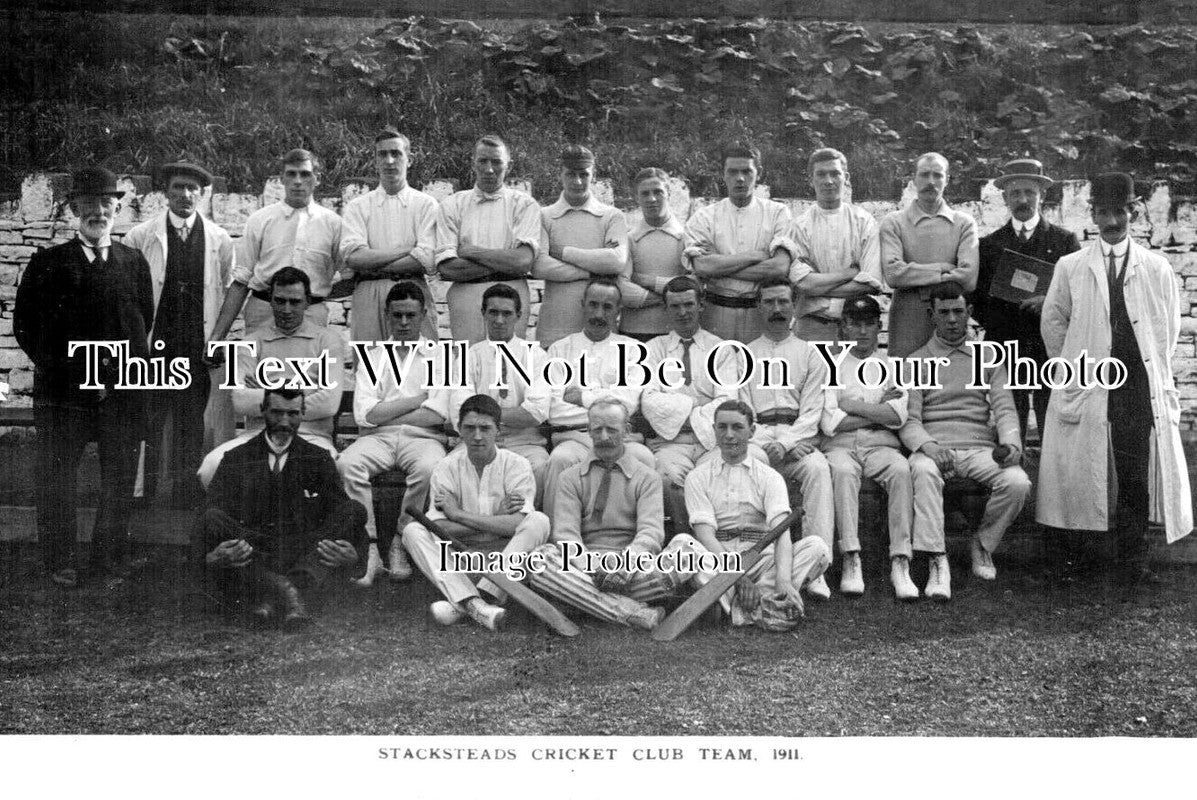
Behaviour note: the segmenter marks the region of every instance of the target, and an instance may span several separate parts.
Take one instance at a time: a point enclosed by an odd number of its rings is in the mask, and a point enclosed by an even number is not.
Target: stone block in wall
[[[23,236],[28,239],[50,240],[60,229],[65,230],[69,227],[64,223],[60,223],[57,226],[52,223],[47,222],[27,226],[23,232]]]
[[[1189,316],[1182,316],[1180,323],[1180,332],[1182,336],[1187,335],[1197,334],[1197,317]]]
[[[38,248],[26,245],[4,245],[0,247],[0,261],[13,262],[26,262]]]
[[[8,336],[13,334],[13,321],[10,315],[0,319],[0,335]]]
[[[3,226],[10,225],[14,227],[19,226],[21,219],[21,212],[19,199],[0,201],[0,230],[9,229]]]
[[[22,183],[20,205],[22,217],[27,221],[34,220],[45,220],[53,218],[58,203],[65,199],[72,177],[66,173],[35,173],[25,178]]]
[[[1171,235],[1169,223],[1172,207],[1170,187],[1166,182],[1155,182],[1150,193],[1145,199],[1144,212],[1139,219],[1146,222],[1149,232],[1149,244],[1154,247],[1161,247],[1167,243]]]
[[[16,285],[18,281],[20,273],[20,267],[13,265],[0,265],[0,285]]]
[[[973,216],[977,223],[979,228],[987,233],[1002,226],[1008,218],[1008,212],[1002,192],[991,181],[982,186],[980,200],[974,204]]]
[[[33,386],[33,371],[30,369],[13,369],[8,374],[5,380],[9,384],[10,392],[16,394],[27,394],[31,393]]]
[[[240,235],[249,216],[255,211],[262,207],[260,197],[255,195],[241,194],[219,194],[213,196],[211,205],[213,221],[234,235]]]
[[[21,231],[17,230],[0,230],[0,245],[20,245],[24,240]]]
[[[456,181],[448,180],[437,180],[424,184],[420,189],[440,202],[449,197],[459,189]]]
[[[1178,203],[1175,211],[1174,218],[1169,226],[1172,240],[1181,245],[1197,245],[1197,203],[1189,202]]]
[[[272,177],[266,181],[260,199],[262,207],[284,200],[285,195],[285,188],[281,180],[277,177]]]
[[[671,177],[667,182],[669,190],[669,202],[671,210],[684,225],[691,212],[692,200],[688,182],[678,177]]]
[[[32,369],[33,365],[27,355],[22,351],[18,349],[9,349],[7,350],[0,350],[0,370],[21,369]]]
[[[149,192],[140,199],[139,208],[139,220],[143,221],[154,217],[164,212],[168,209],[168,201],[166,195],[161,192]],[[201,201],[201,209],[203,204]]]

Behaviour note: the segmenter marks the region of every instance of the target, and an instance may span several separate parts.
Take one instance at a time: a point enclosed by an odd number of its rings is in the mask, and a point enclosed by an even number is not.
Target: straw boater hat
[[[101,167],[89,167],[78,170],[73,174],[71,188],[67,195],[68,201],[81,196],[110,196],[120,198],[124,197],[124,192],[117,188],[117,178],[115,174],[108,170]]]
[[[1051,185],[1055,182],[1049,177],[1045,175],[1042,163],[1037,160],[1029,158],[1022,158],[1008,161],[1003,168],[1003,174],[994,180],[995,187],[1002,190],[1006,184],[1014,180],[1021,179],[1037,181],[1043,188]]]

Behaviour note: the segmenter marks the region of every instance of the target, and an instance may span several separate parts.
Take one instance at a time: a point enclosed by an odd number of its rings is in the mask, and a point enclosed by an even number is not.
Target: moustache
[[[770,321],[786,321],[787,319],[786,315],[780,314],[771,314],[768,319]]]
[[[607,320],[603,318],[591,318],[587,320],[589,325],[605,327],[608,326]]]

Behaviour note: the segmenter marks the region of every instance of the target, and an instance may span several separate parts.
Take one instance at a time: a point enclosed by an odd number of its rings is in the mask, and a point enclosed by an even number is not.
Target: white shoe
[[[978,539],[974,537],[971,543],[972,574],[980,579],[991,581],[996,579],[996,568],[993,562],[991,554],[985,549]]]
[[[830,587],[826,584],[825,576],[821,575],[808,583],[805,588],[808,594],[821,600],[829,600],[831,595]]]
[[[632,627],[647,631],[651,631],[657,627],[665,616],[665,609],[658,607],[645,607],[629,615],[628,620],[628,624]]]
[[[929,576],[925,591],[926,597],[939,601],[946,601],[951,599],[951,582],[949,562],[946,554],[938,554],[931,557],[929,565]]]
[[[401,536],[397,534],[392,538],[388,556],[390,577],[397,582],[409,579],[412,574],[412,567],[402,544]]]
[[[891,582],[898,600],[906,601],[918,599],[920,595],[919,590],[910,577],[909,566],[909,558],[905,556],[896,556],[891,559]]]
[[[860,553],[856,552],[843,553],[842,572],[840,586],[840,592],[846,595],[859,596],[864,594],[864,585]]]
[[[496,631],[501,627],[506,615],[505,609],[485,602],[480,598],[473,598],[467,606],[466,612],[473,620],[486,629]]]
[[[437,623],[446,626],[452,625],[460,621],[464,618],[465,614],[453,604],[445,599],[433,602],[430,606],[430,611],[433,618]]]
[[[365,573],[361,578],[355,579],[351,582],[360,587],[367,588],[372,586],[376,578],[382,575],[388,574],[388,570],[382,561],[378,546],[377,541],[371,541],[368,548],[368,555]]]

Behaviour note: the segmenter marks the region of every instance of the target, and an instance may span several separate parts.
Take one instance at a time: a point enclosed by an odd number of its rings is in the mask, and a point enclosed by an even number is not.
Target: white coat
[[[205,242],[204,261],[203,317],[205,339],[210,338],[224,300],[227,287],[231,284],[235,262],[235,248],[232,238],[223,228],[207,218],[203,218],[203,230]],[[123,243],[140,251],[149,263],[156,315],[165,281],[167,253],[167,210],[131,229],[123,239]],[[205,417],[206,438],[211,437],[213,446],[233,438],[234,420],[230,393],[217,388],[222,377],[213,380]],[[149,337],[153,355],[153,334],[152,330]]]
[[[1171,362],[1177,345],[1180,321],[1179,288],[1169,261],[1131,241],[1124,287],[1126,305],[1149,382],[1153,423],[1150,463],[1151,521],[1164,524],[1168,542],[1177,541],[1193,529],[1192,499],[1180,436],[1180,401]],[[1108,391],[1097,387],[1084,389],[1074,386],[1052,391],[1045,427],[1039,477],[1036,520],[1045,525],[1066,529],[1105,530],[1109,528],[1108,474],[1109,452]],[[1041,331],[1049,357],[1062,357],[1073,362],[1082,351],[1095,360],[1111,355],[1110,303],[1107,270],[1098,239],[1088,246],[1059,260],[1042,310]]]
[[[226,289],[231,282],[234,263],[234,245],[229,233],[208,218],[202,218],[205,241],[204,264],[204,338],[210,337],[223,302]],[[125,236],[123,243],[142,252],[149,264],[152,282],[155,310],[158,306],[165,281],[167,250],[167,212],[165,211],[131,229]]]

